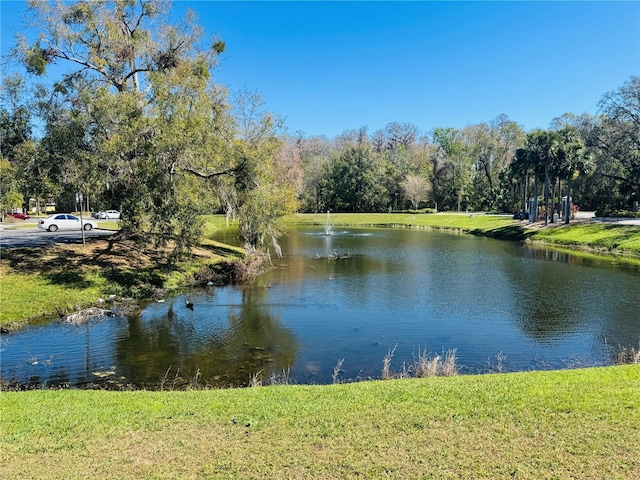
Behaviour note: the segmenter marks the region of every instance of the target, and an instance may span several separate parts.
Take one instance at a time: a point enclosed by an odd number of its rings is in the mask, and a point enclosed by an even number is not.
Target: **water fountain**
[[[325,219],[324,228],[324,235],[328,236],[333,234],[333,225],[331,219],[330,210],[327,210],[326,221]]]

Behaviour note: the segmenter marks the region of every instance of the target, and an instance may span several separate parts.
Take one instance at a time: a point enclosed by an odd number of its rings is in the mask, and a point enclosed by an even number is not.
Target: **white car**
[[[38,224],[38,228],[52,232],[59,230],[81,230],[81,223],[83,229],[87,231],[97,228],[97,224],[94,220],[82,218],[82,220],[78,217],[74,215],[61,213],[52,215],[44,219],[39,220]]]
[[[105,211],[101,211],[96,214],[95,215],[96,218],[101,219],[119,219],[120,217],[120,212],[116,210],[109,210]]]

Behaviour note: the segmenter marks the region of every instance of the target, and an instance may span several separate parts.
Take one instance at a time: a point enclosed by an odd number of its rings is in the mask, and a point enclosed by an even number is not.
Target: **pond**
[[[252,378],[262,378],[264,383],[331,383],[335,376],[340,382],[381,377],[384,356],[390,354],[391,373],[410,372],[420,354],[441,355],[454,351],[459,373],[568,368],[610,364],[618,349],[640,347],[640,267],[517,243],[442,232],[405,229],[335,228],[331,235],[324,235],[321,227],[299,227],[283,240],[283,259],[274,259],[274,269],[246,284],[190,291],[143,307],[139,315],[109,317],[76,326],[54,321],[1,336],[2,379],[34,385],[101,385],[116,387],[174,388],[188,383],[215,386],[246,386]],[[232,230],[221,240],[235,241]],[[342,359],[338,373],[333,371]]]

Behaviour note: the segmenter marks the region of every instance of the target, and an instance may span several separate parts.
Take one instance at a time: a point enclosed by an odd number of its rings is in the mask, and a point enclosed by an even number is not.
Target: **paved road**
[[[11,226],[0,225],[0,249],[22,247],[50,246],[59,243],[82,243],[82,231],[60,231],[53,233],[36,228],[35,222],[33,228],[22,226],[19,229]],[[85,231],[85,238],[91,238],[109,236],[117,232],[110,230],[106,230],[97,229],[89,231]]]

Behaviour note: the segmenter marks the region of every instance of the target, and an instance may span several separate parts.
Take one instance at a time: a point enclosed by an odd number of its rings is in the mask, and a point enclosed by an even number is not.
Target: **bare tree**
[[[421,177],[413,175],[407,175],[403,181],[400,184],[405,196],[412,204],[414,210],[417,210],[421,201],[427,200],[431,192],[431,186],[429,181]]]

